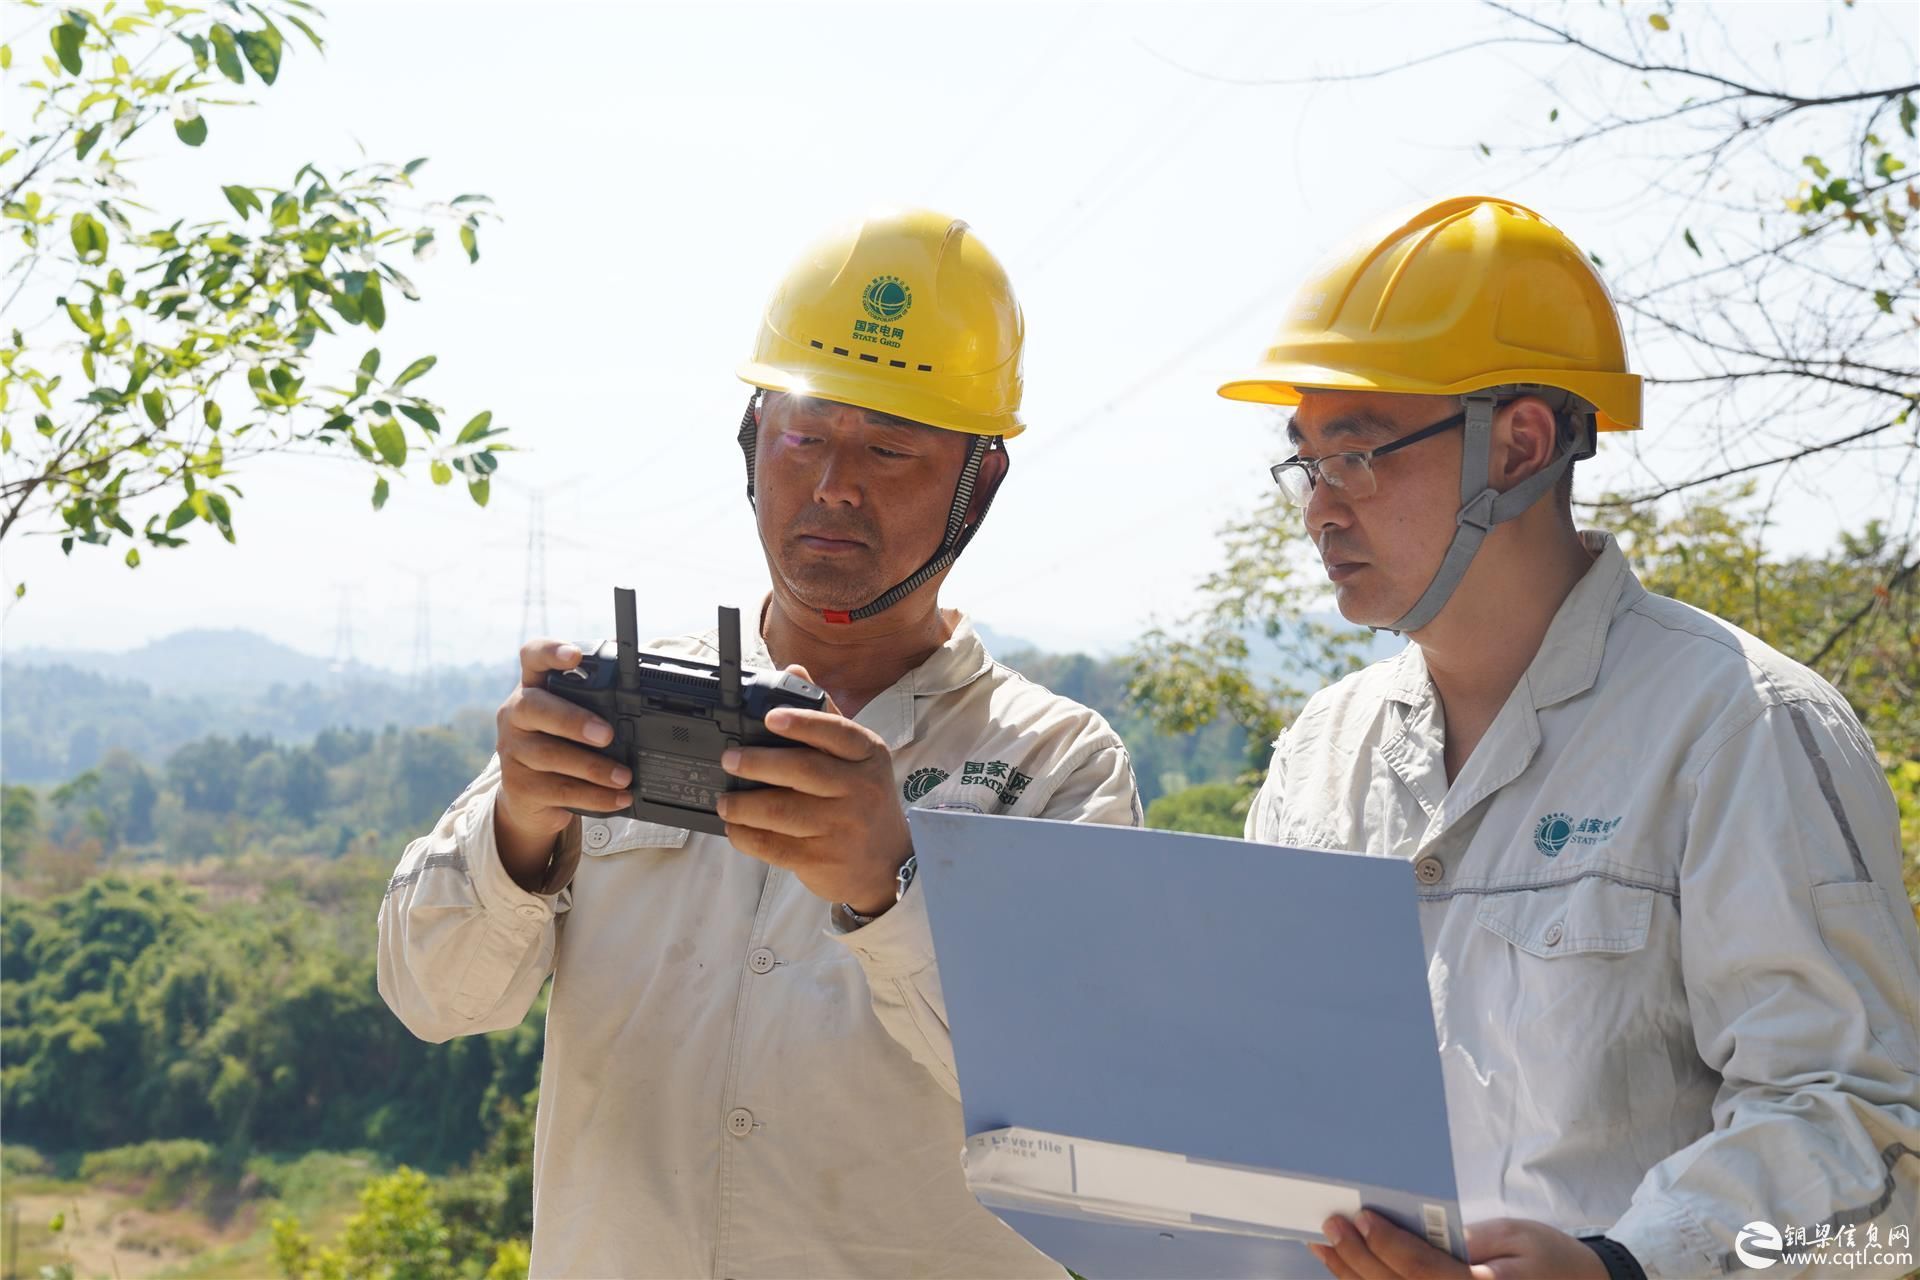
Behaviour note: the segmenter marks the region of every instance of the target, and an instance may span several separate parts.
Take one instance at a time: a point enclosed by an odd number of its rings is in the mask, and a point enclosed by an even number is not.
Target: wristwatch
[[[917,854],[911,852],[896,872],[896,885],[895,904],[901,900],[917,874]],[[868,916],[859,912],[843,901],[838,905],[849,921],[857,926],[863,926],[872,922],[878,915]]]

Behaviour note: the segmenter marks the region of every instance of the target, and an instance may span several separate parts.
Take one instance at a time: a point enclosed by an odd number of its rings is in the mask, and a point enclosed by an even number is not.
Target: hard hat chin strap
[[[1556,455],[1549,464],[1503,493],[1487,485],[1491,452],[1491,428],[1497,397],[1490,392],[1467,394],[1461,478],[1461,507],[1456,517],[1456,530],[1439,569],[1421,596],[1400,618],[1385,629],[1401,635],[1422,629],[1434,620],[1460,584],[1485,537],[1494,526],[1518,517],[1556,485],[1576,456],[1591,456],[1593,427],[1591,415],[1575,415],[1571,440],[1564,428],[1556,442]]]
[[[985,518],[998,484],[981,492],[976,510],[975,494],[984,460],[1001,443],[999,437],[972,436],[964,465],[952,499],[941,544],[929,560],[909,576],[863,606],[849,611],[821,610],[822,617],[830,623],[847,624],[869,618],[900,602],[928,581],[950,567],[973,538]],[[755,479],[759,404],[763,393],[756,391],[749,401],[737,437],[744,456],[747,474],[747,496],[751,507],[755,504]],[[1000,477],[1004,481],[1005,466]]]

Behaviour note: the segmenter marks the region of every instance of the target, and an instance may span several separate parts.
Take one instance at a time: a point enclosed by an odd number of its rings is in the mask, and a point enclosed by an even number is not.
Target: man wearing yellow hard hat
[[[810,248],[775,292],[742,378],[755,388],[740,429],[747,484],[772,583],[742,657],[753,669],[795,665],[832,696],[829,712],[773,711],[767,725],[801,746],[745,749],[722,764],[768,787],[723,797],[724,838],[632,820],[574,817],[626,808],[628,771],[590,750],[611,740],[608,725],[543,690],[546,673],[578,664],[574,646],[535,640],[521,650],[522,685],[501,708],[496,758],[429,833],[408,846],[380,914],[379,989],[410,1030],[431,1040],[519,1025],[552,973],[536,1140],[532,1274],[587,1277],[1058,1276],[1064,1274],[970,1196],[958,1157],[964,1138],[945,1009],[904,811],[911,806],[1137,825],[1140,810],[1126,750],[1101,717],[996,665],[963,615],[939,607],[938,590],[1007,475],[1006,441],[1021,433],[1023,317],[1000,264],[963,222],[922,210],[873,217]],[[714,662],[711,632],[647,644],[650,651]]]
[[[1509,200],[1463,198],[1444,201],[1359,242],[1303,286],[1260,367],[1220,388],[1228,398],[1292,407],[1292,456],[1273,475],[1300,510],[1345,618],[1410,636],[1405,650],[1314,695],[1279,739],[1246,827],[1250,840],[1353,849],[1413,863],[1471,1256],[1493,1276],[1699,1276],[1778,1266],[1771,1274],[1905,1275],[1914,1257],[1890,1246],[1920,1224],[1920,938],[1902,888],[1896,807],[1867,738],[1845,700],[1816,675],[1723,620],[1644,590],[1611,537],[1576,530],[1569,470],[1602,433],[1641,427],[1640,379],[1629,371],[1615,308],[1585,255],[1543,217]],[[1339,1277],[1467,1276],[1469,1270],[1375,1214],[1329,1220],[1318,1256]]]

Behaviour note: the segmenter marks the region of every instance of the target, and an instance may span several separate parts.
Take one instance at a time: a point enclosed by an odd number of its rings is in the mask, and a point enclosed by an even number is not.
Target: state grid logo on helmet
[[[896,276],[882,275],[874,278],[867,287],[863,296],[863,308],[875,320],[892,321],[904,316],[911,307],[912,297],[910,289]]]

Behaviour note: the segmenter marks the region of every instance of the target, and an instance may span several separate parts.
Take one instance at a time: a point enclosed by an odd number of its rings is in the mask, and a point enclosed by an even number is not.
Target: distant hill
[[[496,707],[516,679],[510,662],[439,671],[423,681],[356,663],[337,668],[326,660],[244,629],[182,631],[122,653],[12,649],[0,665],[0,777],[15,783],[61,782],[93,767],[109,751],[119,747],[152,764],[161,764],[176,748],[208,735],[269,737],[285,745],[303,744],[327,728],[383,730],[445,724],[463,709]],[[1240,769],[1244,738],[1225,724],[1180,740],[1156,736],[1126,700],[1123,659],[1046,653],[1023,639],[975,624],[990,652],[1050,687],[1103,713],[1129,741],[1145,799],[1191,784],[1233,776]],[[1255,669],[1286,676],[1284,654],[1263,638],[1251,637]],[[1390,654],[1404,642],[1386,634],[1373,638],[1373,657]]]
[[[0,777],[15,783],[61,781],[89,769],[114,747],[159,764],[178,746],[207,735],[270,737],[282,743],[303,743],[325,728],[380,729],[443,724],[463,708],[496,706],[516,678],[508,666],[478,666],[435,673],[431,679],[416,681],[356,664],[335,672],[330,665],[250,632],[183,632],[125,654],[73,652],[52,663],[20,660],[47,652],[23,650],[0,665]]]
[[[340,678],[367,681],[396,680],[395,674],[354,663],[337,672],[326,659],[307,654],[253,632],[240,629],[192,629],[160,638],[127,652],[26,648],[8,651],[5,659],[10,666],[35,667],[61,666],[141,683],[173,694],[230,693],[238,689],[256,691],[275,685],[320,684]]]

